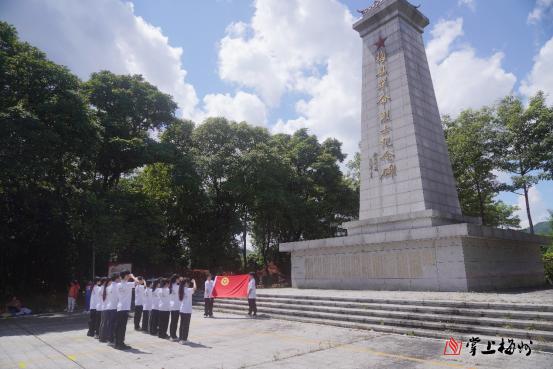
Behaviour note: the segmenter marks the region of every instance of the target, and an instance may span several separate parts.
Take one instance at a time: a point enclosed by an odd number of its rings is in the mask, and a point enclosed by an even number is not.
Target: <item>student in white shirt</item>
[[[142,327],[142,331],[145,332],[149,332],[149,318],[152,307],[152,293],[151,284],[152,284],[151,280],[147,280],[146,282],[145,280],[145,287],[143,301],[143,310]]]
[[[102,298],[104,302],[104,309],[102,314],[105,316],[104,323],[103,327],[101,327],[100,336],[100,342],[104,343],[109,341],[110,344],[114,344],[114,330],[116,322],[116,315],[118,299],[117,292],[117,285],[119,280],[119,276],[113,275],[107,282],[104,288]]]
[[[250,279],[248,285],[248,303],[249,307],[248,314],[249,315],[251,316],[253,312],[253,317],[255,317],[257,313],[256,300],[256,288],[255,273],[251,272],[253,273],[250,273]]]
[[[206,280],[204,286],[204,317],[213,317],[213,307],[214,299],[211,295],[213,289],[214,283],[214,281],[213,281],[210,273],[208,273],[206,277]]]
[[[96,301],[97,295],[96,291],[100,282],[100,278],[96,276],[91,287],[90,296],[89,320],[88,324],[89,328],[87,334],[90,338],[95,336],[96,319],[97,312],[96,307]]]
[[[135,330],[140,330],[140,324],[142,316],[144,306],[144,290],[145,292],[144,279],[138,275],[135,288],[135,303],[134,324]]]
[[[149,319],[149,333],[152,335],[158,335],[159,319],[159,294],[161,290],[159,286],[160,279],[154,279],[152,286],[152,308]]]
[[[177,341],[177,331],[179,315],[180,303],[178,295],[180,276],[173,274],[169,282],[169,297],[170,319],[170,337],[171,341]]]
[[[190,287],[190,282],[188,278],[184,278],[179,287],[179,300],[181,301],[180,312],[180,318],[181,320],[179,332],[179,344],[185,344],[187,340],[189,332],[189,329],[192,311],[192,299],[193,295],[196,290],[196,283],[194,279],[191,280],[192,284],[192,287]]]
[[[169,280],[163,277],[161,284],[160,292],[158,293],[159,299],[159,303],[158,307],[159,313],[159,326],[158,337],[164,339],[170,338],[167,334],[170,312],[170,307],[169,284]]]
[[[96,321],[95,334],[94,338],[98,339],[101,331],[101,327],[106,323],[104,321],[105,317],[103,314],[105,304],[103,298],[103,292],[108,279],[108,278],[104,277],[100,279],[99,287],[96,291],[96,305],[97,317]]]
[[[135,288],[135,276],[129,271],[124,271],[120,273],[121,279],[117,286],[118,293],[117,316],[117,322],[115,332],[115,348],[122,350],[129,349],[130,347],[124,343],[129,312],[130,311],[132,296],[132,289]]]

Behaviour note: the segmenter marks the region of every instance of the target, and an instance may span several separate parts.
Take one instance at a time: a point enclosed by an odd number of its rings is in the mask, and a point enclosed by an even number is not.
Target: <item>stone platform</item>
[[[298,288],[404,290],[441,291],[484,291],[543,286],[545,282],[539,245],[549,242],[547,238],[516,231],[490,228],[475,224],[458,223],[446,225],[395,230],[316,240],[281,244],[280,251],[292,252],[292,286]]]

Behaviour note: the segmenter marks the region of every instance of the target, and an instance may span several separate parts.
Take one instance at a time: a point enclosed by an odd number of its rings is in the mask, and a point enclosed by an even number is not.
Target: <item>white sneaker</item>
[[[185,345],[186,341],[182,340],[181,339],[178,343],[182,345]]]

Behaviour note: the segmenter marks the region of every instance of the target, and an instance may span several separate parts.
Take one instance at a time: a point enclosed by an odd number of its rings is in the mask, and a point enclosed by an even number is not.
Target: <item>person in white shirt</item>
[[[104,302],[104,306],[102,319],[104,323],[100,331],[100,342],[108,342],[113,345],[114,343],[114,333],[116,321],[116,315],[118,299],[118,295],[117,286],[120,279],[118,275],[113,275],[107,282],[104,288],[102,298]]]
[[[109,278],[103,277],[100,281],[99,288],[97,289],[96,304],[97,317],[96,321],[95,334],[94,338],[98,339],[101,331],[101,327],[106,323],[104,321],[105,317],[103,313],[104,308],[105,304],[103,298],[103,292],[105,288],[105,284],[106,284]]]
[[[213,289],[214,283],[214,281],[213,281],[210,273],[208,273],[206,277],[206,280],[204,284],[204,317],[213,317],[213,307],[214,299],[211,295]]]
[[[149,332],[149,318],[152,307],[152,293],[151,284],[152,284],[151,280],[147,280],[146,282],[145,280],[145,287],[143,301],[143,310],[142,327],[142,331],[145,332]]]
[[[97,304],[97,290],[99,289],[100,279],[99,277],[95,277],[92,287],[90,295],[89,323],[88,323],[89,329],[86,336],[93,337],[96,335],[96,320],[98,319],[96,306]]]
[[[253,273],[250,273],[250,279],[248,285],[248,302],[249,308],[248,315],[252,315],[253,312],[253,317],[255,317],[257,313],[256,300],[256,288],[255,273],[251,272]]]
[[[129,349],[130,347],[124,343],[127,323],[128,321],[128,317],[131,305],[132,295],[132,290],[135,286],[135,276],[129,271],[124,271],[120,273],[121,278],[121,282],[117,284],[118,297],[117,312],[117,322],[115,332],[115,348],[120,350]]]
[[[158,307],[159,313],[159,326],[158,337],[164,339],[170,338],[167,334],[168,325],[169,321],[170,312],[169,279],[163,278],[161,282],[161,286],[160,291],[158,294],[159,298],[159,303]]]
[[[159,287],[160,279],[154,279],[152,286],[152,301],[151,299],[152,308],[149,319],[149,333],[152,335],[157,335],[159,326],[159,295],[162,289]]]
[[[180,318],[181,320],[179,332],[179,344],[185,344],[187,340],[189,332],[189,329],[192,311],[192,299],[193,295],[196,290],[196,283],[194,279],[191,280],[192,286],[190,288],[190,282],[188,278],[184,278],[179,287],[179,299],[181,303],[180,310]]]
[[[134,324],[135,330],[141,330],[140,325],[141,320],[143,311],[144,299],[144,290],[145,292],[144,279],[138,275],[135,287],[135,305]]]
[[[179,282],[181,277],[176,274],[173,274],[169,282],[169,297],[170,319],[170,337],[171,341],[177,341],[177,331],[179,315],[180,303],[178,295],[179,286]]]

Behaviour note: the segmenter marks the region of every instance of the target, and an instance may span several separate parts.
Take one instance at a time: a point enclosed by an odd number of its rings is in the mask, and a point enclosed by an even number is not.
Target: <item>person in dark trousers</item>
[[[115,343],[115,328],[117,321],[117,316],[118,292],[117,288],[119,280],[119,275],[113,275],[107,282],[104,287],[102,296],[104,303],[104,307],[102,319],[103,323],[100,330],[100,342],[104,343],[108,342],[113,346]]]
[[[192,299],[193,295],[197,288],[196,283],[194,279],[191,280],[192,284],[192,287],[190,287],[190,282],[186,277],[181,283],[179,287],[180,312],[180,318],[179,341],[180,344],[185,344],[188,338],[191,317],[192,311]]]
[[[159,326],[158,337],[164,339],[170,338],[168,337],[167,332],[170,314],[170,309],[169,302],[170,298],[169,293],[169,280],[165,278],[162,280],[159,294]]]
[[[148,279],[145,283],[144,299],[143,304],[142,332],[149,333],[149,319],[152,308],[152,281]]]
[[[86,336],[93,337],[97,334],[96,330],[97,324],[96,322],[98,318],[97,309],[97,299],[99,286],[100,282],[100,278],[96,277],[93,282],[93,284],[90,290],[90,299],[89,320],[88,324],[89,328]]]
[[[178,340],[177,337],[177,332],[179,316],[180,303],[178,294],[179,288],[179,283],[181,278],[177,274],[173,274],[169,282],[169,298],[170,320],[170,325],[169,329],[170,333],[170,340],[174,342]]]
[[[119,300],[117,306],[117,323],[115,333],[115,348],[121,350],[129,349],[130,347],[124,343],[128,317],[131,306],[132,294],[132,290],[135,286],[135,276],[129,271],[123,271],[121,274],[121,282],[117,284],[118,294]]]
[[[107,277],[102,277],[99,283],[99,286],[97,290],[96,305],[96,314],[97,316],[96,321],[95,334],[94,338],[99,340],[102,327],[104,323],[105,316],[103,312],[105,307],[105,302],[103,299],[103,292],[108,279]]]
[[[152,335],[158,335],[159,317],[159,293],[162,291],[159,287],[160,279],[154,279],[152,286],[152,308],[149,319],[149,333]]]
[[[213,289],[214,283],[214,281],[213,281],[210,273],[208,273],[206,277],[206,280],[204,284],[204,317],[213,317],[213,307],[214,299],[211,295]]]
[[[256,288],[255,273],[251,272],[253,273],[250,273],[250,279],[248,285],[248,304],[249,306],[248,315],[255,317],[257,315],[256,298]]]
[[[138,276],[135,288],[135,301],[134,326],[135,330],[141,330],[140,325],[141,320],[144,306],[144,291],[145,293],[144,279],[140,276]]]

